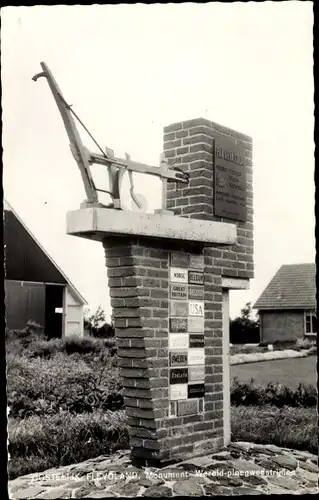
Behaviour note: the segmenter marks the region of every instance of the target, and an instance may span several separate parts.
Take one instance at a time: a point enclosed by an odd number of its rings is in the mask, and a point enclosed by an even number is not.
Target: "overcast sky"
[[[109,317],[110,309],[103,249],[100,243],[66,235],[66,212],[78,208],[85,195],[79,170],[70,153],[67,136],[46,80],[31,81],[32,76],[41,71],[40,60],[47,63],[66,98],[101,144],[112,148],[117,156],[123,156],[126,151],[136,160],[157,165],[162,148],[164,126],[182,120],[203,117],[247,134],[253,137],[255,252],[255,276],[249,291],[231,292],[231,316],[236,316],[247,301],[255,301],[282,264],[315,261],[314,221],[313,64],[313,2],[268,2],[149,5],[4,7],[1,11],[3,137],[4,159],[4,196],[56,262],[85,297],[94,311],[100,303]],[[136,190],[148,198],[150,212],[161,205],[160,180],[147,176],[135,177]],[[102,167],[96,167],[99,171],[97,179],[103,183]],[[125,203],[130,204],[124,183]],[[96,150],[88,140],[87,145]]]

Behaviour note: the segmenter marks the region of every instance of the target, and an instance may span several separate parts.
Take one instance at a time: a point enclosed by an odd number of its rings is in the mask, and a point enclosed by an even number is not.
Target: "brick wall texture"
[[[261,325],[261,341],[267,343],[273,343],[277,341],[287,342],[294,341],[298,338],[304,338],[304,311],[260,311]]]

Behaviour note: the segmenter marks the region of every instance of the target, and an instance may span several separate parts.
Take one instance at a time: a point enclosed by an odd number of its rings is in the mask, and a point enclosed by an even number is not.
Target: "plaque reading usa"
[[[188,353],[188,364],[191,365],[204,365],[204,357],[205,359],[204,353],[204,349],[202,348],[192,348],[194,349],[190,349]]]
[[[204,315],[204,302],[202,301],[194,302],[196,301],[190,301],[188,305],[189,312],[189,316],[198,316],[203,317]]]
[[[179,268],[172,267],[171,269],[170,267],[170,282],[175,283],[186,283],[188,282],[188,278],[187,269]]]

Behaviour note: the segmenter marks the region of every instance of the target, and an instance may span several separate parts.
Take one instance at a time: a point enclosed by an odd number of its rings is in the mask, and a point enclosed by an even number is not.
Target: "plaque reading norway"
[[[186,333],[187,331],[187,318],[170,318],[169,321],[169,328],[170,332],[176,333],[183,332],[181,333]]]
[[[174,267],[170,268],[170,282],[175,283],[187,283],[188,279],[187,278],[187,270],[182,268],[177,268]]]
[[[185,368],[176,369],[175,368],[170,370],[170,383],[173,384],[180,384],[187,383],[188,381],[188,370],[189,369]]]
[[[195,284],[200,285],[204,284],[204,274],[203,272],[189,271],[188,272],[188,283],[191,284]]]
[[[240,221],[246,221],[247,216],[246,199],[247,195],[245,163],[245,151],[243,145],[237,144],[235,139],[221,137],[215,139],[214,170],[214,215]]]

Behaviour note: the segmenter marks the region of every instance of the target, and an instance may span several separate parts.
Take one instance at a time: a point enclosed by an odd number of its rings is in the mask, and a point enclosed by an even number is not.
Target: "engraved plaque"
[[[188,398],[199,398],[204,396],[205,391],[204,384],[188,384]]]
[[[195,271],[188,271],[188,283],[191,284],[195,284],[200,285],[204,284],[204,274],[203,272]]]
[[[177,416],[184,416],[188,415],[197,414],[198,412],[198,401],[196,400],[187,400],[183,401],[179,401],[177,404]]]
[[[180,334],[182,333],[175,334],[171,334],[170,332],[169,337],[169,349],[188,349],[189,345],[189,338],[188,334]]]
[[[205,377],[205,369],[204,365],[200,365],[202,366],[190,366],[189,369],[188,373],[189,379],[190,382],[195,381],[199,381],[203,382]]]
[[[205,356],[204,353],[204,349],[196,348],[194,349],[190,349],[188,353],[188,364],[191,365],[204,365],[204,360]]]
[[[171,284],[170,287],[170,296],[171,298],[180,299],[187,299],[187,285],[181,284],[179,285],[175,284]]]
[[[184,384],[188,382],[188,368],[172,368],[170,371],[170,384]]]
[[[187,283],[188,281],[188,273],[187,269],[186,269],[174,267],[170,268],[170,282],[179,283]]]
[[[199,300],[204,299],[204,287],[202,286],[189,286],[188,289],[188,298],[191,299],[195,299]]]
[[[182,400],[187,399],[188,391],[188,385],[186,384],[173,384],[169,386],[169,392],[170,400]]]
[[[194,316],[196,317],[188,317],[188,331],[193,333],[204,333],[204,317],[198,317]]]
[[[189,260],[189,267],[193,269],[197,269],[201,270],[204,269],[204,257],[203,255],[199,255],[191,254]]]
[[[170,352],[170,365],[173,366],[186,366],[187,364],[187,351],[172,351],[174,352]]]
[[[189,254],[182,252],[171,252],[170,255],[170,265],[174,267],[177,267],[188,268],[189,264]]]
[[[189,337],[189,347],[192,348],[204,348],[204,335],[202,334],[190,334]]]
[[[214,215],[240,221],[246,221],[247,213],[246,202],[247,193],[245,159],[245,153],[244,146],[233,138],[219,137],[215,139],[214,156]]]
[[[186,318],[169,318],[169,328],[170,332],[176,333],[181,332],[187,332],[188,324],[188,319]]]
[[[188,316],[189,305],[188,305],[187,301],[172,301],[169,303],[170,315],[173,316]]]
[[[189,313],[190,316],[199,316],[203,317],[204,315],[204,301],[190,301],[188,305]]]

